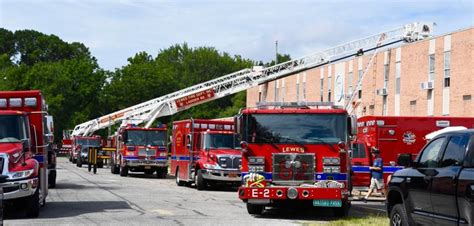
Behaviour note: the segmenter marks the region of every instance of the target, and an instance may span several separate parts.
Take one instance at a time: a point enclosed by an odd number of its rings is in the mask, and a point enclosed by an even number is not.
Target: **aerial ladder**
[[[356,56],[398,43],[419,41],[432,36],[431,35],[434,23],[427,23],[415,22],[404,26],[344,44],[319,52],[285,62],[272,66],[264,68],[260,66],[245,69],[205,82],[153,99],[88,121],[75,126],[72,135],[77,135],[88,136],[98,130],[107,128],[118,123],[123,126],[129,123],[138,124],[145,123],[144,128],[150,127],[156,118],[171,115],[197,105],[227,96],[263,84],[304,71]],[[357,88],[360,88],[363,79],[370,64],[373,59],[373,56],[358,82]],[[348,104],[344,107],[350,112],[352,112],[352,105]],[[355,91],[348,99],[350,104],[355,95]]]

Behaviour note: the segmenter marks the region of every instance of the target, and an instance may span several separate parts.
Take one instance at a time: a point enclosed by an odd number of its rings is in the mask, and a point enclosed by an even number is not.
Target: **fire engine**
[[[166,141],[167,132],[166,129],[166,125],[163,125],[158,128],[145,128],[129,125],[119,129],[118,133],[112,139],[112,147],[116,150],[111,153],[111,172],[114,174],[120,174],[120,176],[127,176],[129,172],[143,172],[146,174],[153,174],[156,170],[158,178],[165,178],[167,174],[168,168]]]
[[[350,158],[348,151],[351,136],[357,132],[355,117],[350,117],[346,110],[337,107],[329,103],[308,103],[304,106],[294,103],[267,103],[256,109],[244,109],[236,119],[236,127],[242,141],[243,184],[238,191],[239,198],[246,202],[248,214],[261,214],[266,206],[297,204],[326,207],[333,207],[337,216],[346,215],[350,206],[348,186],[349,182]]]
[[[176,184],[179,186],[194,183],[198,190],[204,190],[210,185],[218,183],[222,183],[234,185],[240,185],[241,179],[241,155],[240,146],[236,142],[236,138],[234,134],[234,122],[231,120],[218,120],[191,119],[187,120],[173,122],[171,167],[172,171],[176,177]]]
[[[53,121],[47,113],[47,106],[41,92],[37,90],[31,91],[0,91],[0,155],[1,177],[2,181],[0,185],[3,190],[3,198],[6,203],[18,203],[25,211],[27,217],[38,217],[40,206],[44,206],[46,197],[48,193],[48,150],[52,141],[53,136],[47,123]]]
[[[456,126],[463,126],[467,128],[474,128],[474,117],[426,117],[404,116],[366,116],[358,119],[358,133],[357,138],[352,147],[352,184],[354,188],[362,190],[367,188],[370,184],[370,172],[369,168],[374,163],[370,152],[373,147],[380,150],[380,156],[383,162],[383,171],[385,184],[388,182],[387,178],[402,167],[397,164],[399,156],[410,154],[414,160],[418,153],[426,143],[425,136],[430,133],[444,128]]]
[[[100,147],[101,145],[101,137],[99,136],[73,136],[72,139],[72,147],[69,156],[70,161],[75,164],[79,167],[82,167],[82,162],[80,158],[81,157],[81,153],[86,153],[87,152],[89,147]]]

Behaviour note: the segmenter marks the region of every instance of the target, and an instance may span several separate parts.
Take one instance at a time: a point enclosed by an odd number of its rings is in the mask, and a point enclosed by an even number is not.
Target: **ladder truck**
[[[131,122],[135,124],[144,124],[144,128],[149,128],[156,118],[172,115],[194,106],[233,94],[304,71],[315,68],[363,54],[367,52],[372,52],[391,45],[422,40],[431,36],[433,23],[414,22],[395,29],[383,32],[350,42],[319,52],[298,58],[272,66],[264,68],[259,66],[248,68],[232,73],[159,97],[85,122],[75,126],[72,135],[88,136],[98,130],[120,123],[122,128]],[[353,112],[352,100],[355,95],[355,91],[344,106],[348,114]],[[359,79],[356,91],[360,88],[364,77],[374,58],[374,54],[365,69],[363,75]],[[258,213],[261,206],[252,206],[248,213]],[[242,162],[249,163],[247,158],[252,157],[249,153],[243,156]],[[243,201],[247,202],[253,197],[241,196]],[[248,166],[243,165],[243,169],[249,170]],[[265,181],[273,179],[265,177]],[[266,197],[255,197],[264,199]],[[346,184],[350,186],[350,181]],[[250,172],[241,172],[245,174]]]

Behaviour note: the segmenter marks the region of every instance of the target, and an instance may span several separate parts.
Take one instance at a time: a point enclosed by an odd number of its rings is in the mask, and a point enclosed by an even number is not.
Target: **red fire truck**
[[[1,181],[0,185],[3,189],[3,197],[6,204],[13,203],[17,203],[25,209],[25,212],[28,217],[37,217],[39,213],[39,208],[45,204],[45,200],[48,193],[48,150],[52,141],[52,134],[48,127],[47,110],[47,106],[43,97],[40,91],[36,90],[32,91],[4,91],[0,92],[0,151]]]
[[[112,137],[111,143],[115,151],[111,153],[111,172],[114,174],[120,174],[120,176],[127,176],[129,172],[143,172],[146,174],[153,174],[156,170],[158,178],[166,178],[168,163],[167,159],[166,138],[167,134],[166,125],[163,125],[158,128],[144,128],[131,125],[127,125],[126,127],[120,128],[116,135]]]
[[[72,155],[70,155],[70,154],[72,150],[72,139],[71,134],[72,130],[64,130],[62,136],[63,134],[63,137],[61,147],[59,153],[62,156],[69,156],[69,161],[72,162]]]
[[[348,173],[350,169],[350,162],[348,150],[351,135],[356,133],[356,122],[355,117],[350,117],[344,109],[338,108],[328,103],[307,103],[307,106],[301,106],[296,103],[269,103],[255,108],[244,109],[236,119],[236,127],[242,139],[241,143],[243,155],[243,184],[239,189],[238,194],[240,199],[247,203],[248,214],[262,214],[266,206],[273,206],[293,204],[334,208],[335,215],[340,216],[346,215],[350,206],[348,186],[349,182]]]
[[[179,186],[194,183],[198,190],[204,190],[210,185],[220,183],[233,185],[237,185],[241,183],[241,155],[240,146],[236,142],[236,138],[234,134],[234,122],[230,120],[189,119],[189,120],[178,121],[173,123],[172,140],[171,166],[172,172],[176,177],[176,184]]]
[[[415,159],[420,150],[426,143],[425,136],[430,133],[447,127],[458,126],[463,126],[467,128],[474,128],[474,117],[425,117],[403,116],[366,116],[358,119],[358,132],[357,139],[354,143],[352,149],[352,184],[354,188],[362,190],[367,188],[370,184],[370,172],[369,167],[373,165],[371,153],[372,146],[379,149],[383,164],[384,181],[387,183],[387,177],[403,167],[397,164],[397,160],[400,155],[409,154]]]
[[[72,139],[72,147],[69,156],[69,160],[73,163],[80,167],[82,166],[82,162],[78,161],[80,159],[81,153],[86,152],[87,152],[89,147],[100,147],[101,145],[101,137],[97,135],[95,136],[73,136]]]

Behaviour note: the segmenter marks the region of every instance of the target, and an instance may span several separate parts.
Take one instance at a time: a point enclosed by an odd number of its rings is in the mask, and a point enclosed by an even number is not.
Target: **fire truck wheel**
[[[69,156],[69,162],[72,162],[72,156]]]
[[[203,177],[202,172],[201,170],[197,170],[197,175],[195,177],[195,181],[194,179],[196,187],[199,190],[205,190],[207,186],[207,182],[206,181]]]
[[[72,162],[73,164],[77,163],[77,159],[74,159],[73,157]]]
[[[76,164],[77,167],[82,167],[82,159],[80,158],[78,158]]]
[[[167,174],[167,169],[169,168],[158,168],[157,171],[157,177],[160,178],[166,178]]]
[[[28,196],[26,201],[27,205],[26,212],[25,210],[26,217],[34,218],[38,217],[39,213],[40,205],[39,198],[40,200],[39,193],[40,188],[38,187],[36,191],[32,196],[29,197]]]
[[[55,188],[56,184],[56,170],[51,170],[48,176],[49,188]]]
[[[185,185],[185,181],[181,181],[179,177],[179,166],[176,170],[176,175],[175,173],[176,177],[176,182],[177,186],[183,186]]]
[[[119,174],[120,173],[120,169],[119,166],[118,166],[114,164],[112,164],[111,169],[111,173],[114,174]]]
[[[265,206],[261,205],[256,205],[247,203],[247,210],[249,214],[254,215],[261,215],[263,212],[265,208]]]
[[[334,213],[334,216],[337,217],[344,217],[348,216],[350,207],[350,204],[346,203],[348,202],[343,202],[342,207],[336,208],[333,209]]]
[[[104,167],[104,163],[102,162],[97,162],[97,167],[99,168],[103,168]]]
[[[126,166],[122,167],[120,167],[120,176],[124,177],[127,176],[128,176],[128,167]]]

